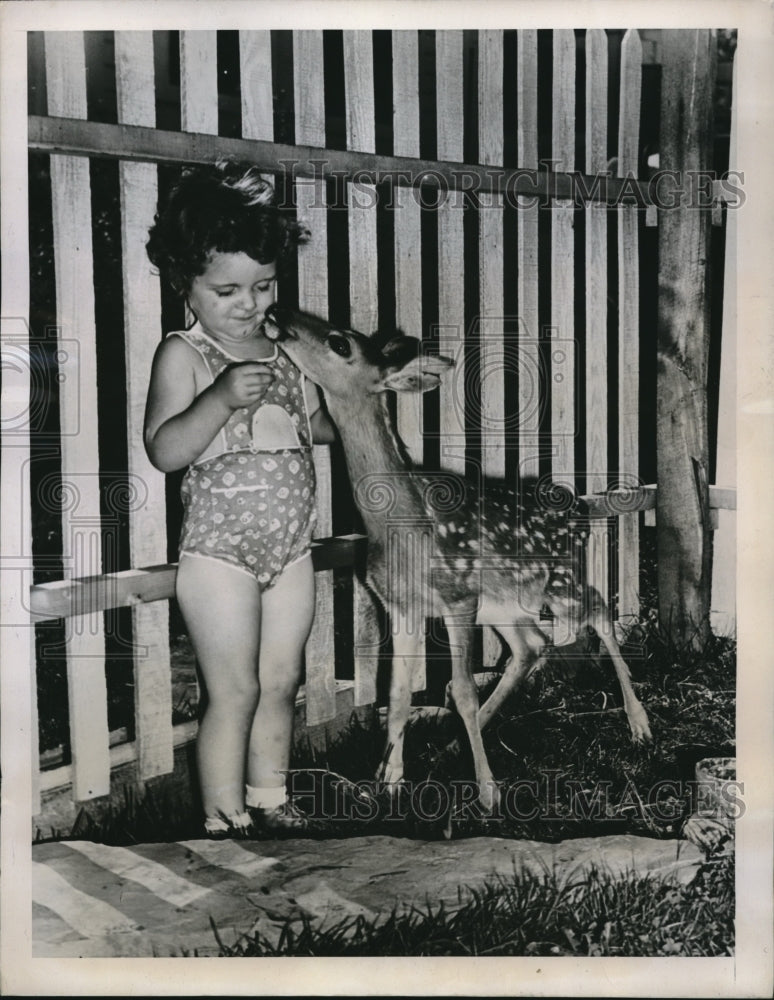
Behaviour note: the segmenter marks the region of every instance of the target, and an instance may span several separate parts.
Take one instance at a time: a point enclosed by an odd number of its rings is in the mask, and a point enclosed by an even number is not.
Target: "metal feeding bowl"
[[[741,787],[736,781],[736,757],[710,757],[699,760],[695,766],[696,786],[695,810],[683,827],[682,836],[697,845],[709,855],[717,855],[719,851],[727,854],[734,853],[734,820],[741,815]]]
[[[699,812],[704,815],[709,815],[718,820],[731,824],[738,815],[739,806],[740,788],[736,781],[736,757],[711,757],[698,761],[695,770],[699,803]]]

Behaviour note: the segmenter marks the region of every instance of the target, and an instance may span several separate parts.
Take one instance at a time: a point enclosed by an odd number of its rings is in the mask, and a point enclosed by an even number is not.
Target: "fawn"
[[[522,680],[544,663],[547,638],[541,627],[541,614],[547,606],[567,643],[585,626],[593,627],[610,655],[621,686],[625,711],[635,742],[651,739],[647,716],[632,687],[629,670],[616,641],[605,601],[597,590],[582,581],[578,563],[588,532],[574,530],[569,513],[522,502],[502,483],[476,483],[448,473],[428,473],[411,468],[391,422],[386,391],[423,392],[438,386],[452,359],[421,355],[421,341],[401,334],[384,343],[350,330],[341,330],[316,317],[272,305],[265,318],[267,336],[282,340],[282,346],[304,374],[323,389],[329,413],[340,433],[354,496],[368,535],[367,582],[391,616],[393,655],[388,716],[388,751],[380,776],[391,786],[403,777],[403,738],[410,711],[412,667],[423,653],[422,644],[425,617],[443,617],[447,628],[452,661],[451,698],[464,723],[472,750],[481,805],[491,809],[498,795],[480,732]],[[473,624],[491,625],[510,649],[510,657],[497,687],[480,709],[471,661]]]

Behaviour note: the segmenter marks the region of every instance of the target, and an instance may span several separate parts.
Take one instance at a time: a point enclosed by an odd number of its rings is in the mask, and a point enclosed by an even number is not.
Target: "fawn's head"
[[[281,341],[282,346],[302,372],[333,398],[353,398],[392,390],[402,392],[424,392],[439,386],[442,373],[454,364],[450,358],[426,356],[421,353],[421,340],[398,334],[385,342],[376,334],[372,339],[352,330],[338,328],[315,316],[281,307],[275,304],[266,312],[264,327],[268,338]]]

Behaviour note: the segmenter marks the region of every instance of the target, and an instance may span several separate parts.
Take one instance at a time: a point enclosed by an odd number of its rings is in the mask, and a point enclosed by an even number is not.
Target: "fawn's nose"
[[[270,319],[278,325],[282,325],[289,322],[293,314],[293,311],[274,302],[266,308],[265,316]]]
[[[266,310],[264,316],[264,325],[266,332],[270,339],[277,340],[292,335],[289,328],[293,315],[293,311],[278,305],[273,302]]]

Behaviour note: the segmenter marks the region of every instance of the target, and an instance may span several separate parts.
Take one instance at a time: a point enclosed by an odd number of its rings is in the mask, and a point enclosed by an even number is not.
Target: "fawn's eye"
[[[327,342],[330,348],[341,357],[348,358],[351,356],[351,346],[347,338],[337,334],[332,334],[328,336]]]

